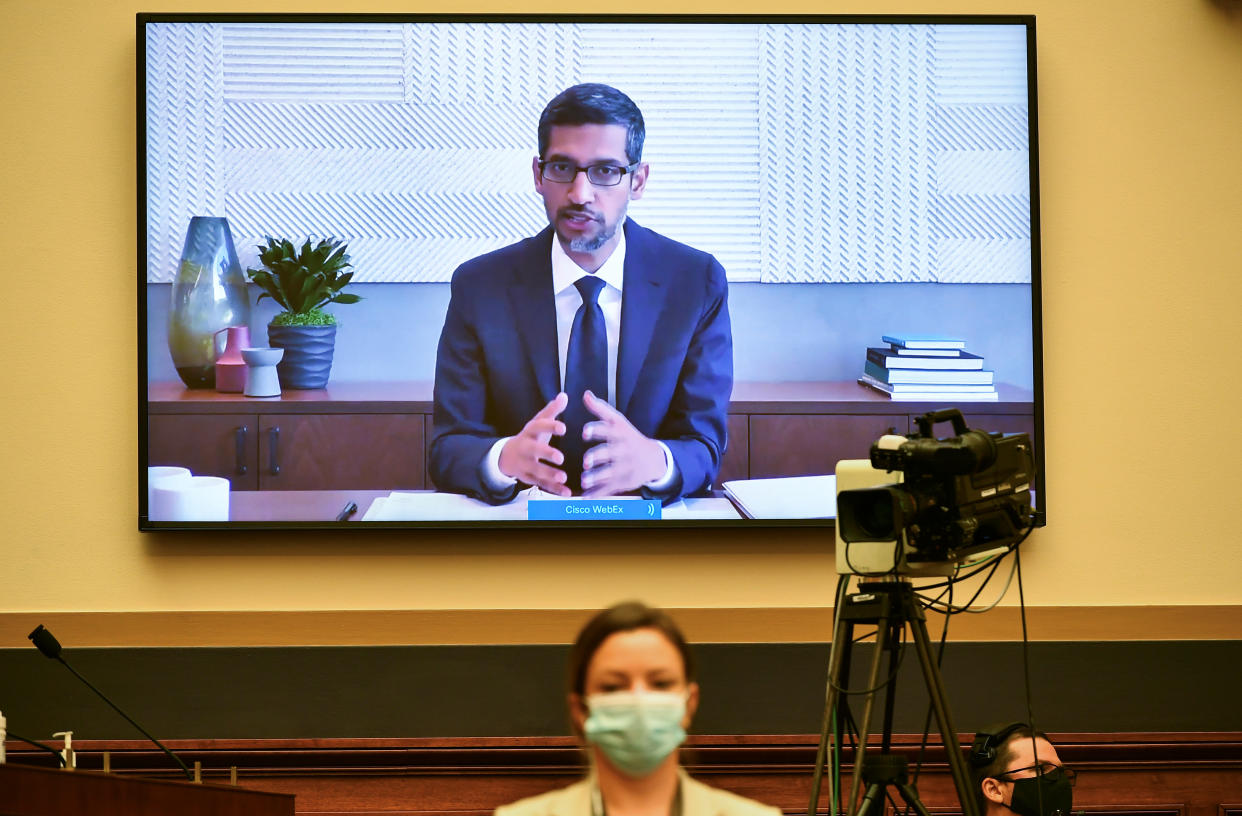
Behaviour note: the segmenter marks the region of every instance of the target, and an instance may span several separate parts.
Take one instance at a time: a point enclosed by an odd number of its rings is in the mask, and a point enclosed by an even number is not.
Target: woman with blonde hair
[[[571,721],[591,760],[587,777],[571,786],[497,808],[494,816],[780,816],[780,810],[695,781],[681,768],[677,752],[699,703],[699,691],[692,656],[680,629],[666,613],[637,602],[626,602],[601,611],[583,627],[569,654],[568,702]]]

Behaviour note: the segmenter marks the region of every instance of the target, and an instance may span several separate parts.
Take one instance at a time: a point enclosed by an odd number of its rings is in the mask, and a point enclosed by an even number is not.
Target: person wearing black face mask
[[[978,731],[970,751],[973,784],[981,816],[1009,816],[1012,812],[1024,816],[1071,816],[1074,772],[1063,765],[1055,749],[1042,732],[1035,731],[1026,723],[1013,723]]]

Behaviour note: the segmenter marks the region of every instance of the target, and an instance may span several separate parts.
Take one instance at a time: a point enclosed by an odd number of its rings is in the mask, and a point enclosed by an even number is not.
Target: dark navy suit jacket
[[[514,435],[560,391],[556,316],[550,259],[553,232],[550,227],[535,236],[463,263],[452,276],[451,298],[438,348],[434,392],[434,430],[430,447],[430,475],[438,490],[469,494],[494,504],[512,500],[518,487],[500,494],[490,491],[482,480],[482,461],[497,439]],[[615,397],[616,406],[643,435],[663,441],[672,452],[678,476],[669,491],[646,495],[668,501],[709,488],[717,475],[726,443],[727,410],[732,388],[732,347],[725,270],[711,255],[671,240],[626,219],[626,252]]]

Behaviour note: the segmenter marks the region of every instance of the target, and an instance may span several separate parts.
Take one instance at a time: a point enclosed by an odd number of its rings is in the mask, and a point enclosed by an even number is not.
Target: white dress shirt
[[[619,242],[602,266],[593,273],[586,272],[568,256],[555,234],[551,243],[551,263],[556,310],[560,385],[563,391],[570,336],[575,315],[584,302],[575,282],[581,278],[592,274],[605,282],[597,299],[604,317],[607,340],[608,394],[603,396],[615,407],[616,401],[616,376],[619,345],[626,245],[623,229],[618,228]],[[485,479],[493,489],[499,490],[512,486],[517,480],[502,474],[498,464],[501,449],[511,437],[505,437],[494,443],[483,463]],[[663,442],[655,440],[665,452],[666,470],[659,479],[647,483],[648,487],[658,490],[668,487],[672,483],[675,473],[671,452]]]
[[[597,300],[603,314],[607,338],[607,371],[608,393],[600,396],[616,407],[616,380],[626,245],[622,231],[614,252],[595,273],[587,273],[566,253],[559,240],[552,241],[551,262],[557,320],[558,354],[561,390],[565,385],[568,348],[574,319],[583,302],[582,296],[575,284],[581,278],[591,276],[601,279],[605,285],[600,291]]]

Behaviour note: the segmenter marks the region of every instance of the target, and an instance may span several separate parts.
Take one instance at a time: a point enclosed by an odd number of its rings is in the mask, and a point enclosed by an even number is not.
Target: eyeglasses
[[[999,779],[1009,775],[1026,771],[1036,771],[1038,776],[1051,776],[1059,773],[1067,779],[1072,788],[1076,782],[1076,771],[1062,765],[1057,765],[1050,763],[1044,763],[1038,766],[1034,765],[1022,768],[1013,769],[996,774],[995,778]],[[1004,781],[1014,781],[1012,780],[1001,780]]]
[[[595,186],[606,187],[618,186],[627,173],[632,173],[640,164],[636,162],[627,166],[620,166],[609,164],[597,164],[583,167],[569,161],[557,160],[540,160],[538,166],[543,180],[561,183],[572,183],[580,172],[585,172],[589,182]]]

